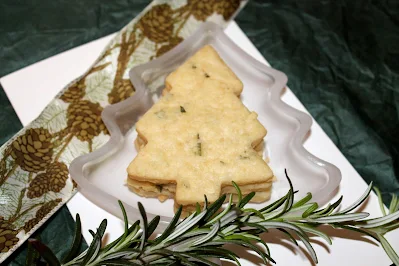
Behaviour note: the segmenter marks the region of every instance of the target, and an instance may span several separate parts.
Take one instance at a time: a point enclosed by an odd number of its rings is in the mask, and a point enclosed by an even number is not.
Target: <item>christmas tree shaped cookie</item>
[[[128,185],[137,194],[147,197],[157,197],[162,201],[168,198],[175,198],[175,205],[182,205],[189,211],[197,202],[203,203],[205,194],[210,202],[214,201],[223,193],[236,193],[231,183],[236,181],[245,195],[253,191],[257,192],[254,201],[260,202],[269,199],[273,175],[271,170],[258,152],[267,130],[257,121],[257,114],[248,110],[238,97],[242,90],[242,83],[223,61],[212,47],[206,45],[167,78],[164,95],[136,124],[138,135],[135,146],[140,150],[128,168]]]

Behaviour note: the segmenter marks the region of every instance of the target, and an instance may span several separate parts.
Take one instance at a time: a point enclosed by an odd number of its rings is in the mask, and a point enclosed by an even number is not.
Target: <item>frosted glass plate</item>
[[[287,82],[287,78],[285,74],[259,62],[247,54],[225,35],[220,27],[212,23],[205,23],[190,37],[173,49],[162,56],[150,62],[131,69],[129,74],[136,91],[134,95],[122,102],[106,107],[102,114],[103,121],[110,132],[111,138],[103,147],[89,154],[77,158],[70,164],[70,172],[73,179],[78,183],[81,193],[100,207],[117,216],[122,217],[117,200],[121,200],[125,205],[130,221],[134,221],[140,218],[137,206],[138,201],[143,203],[151,220],[155,215],[161,215],[161,222],[158,230],[162,230],[173,216],[173,200],[168,200],[162,203],[155,199],[143,198],[130,191],[126,184],[126,168],[137,153],[133,143],[137,135],[134,124],[159,98],[164,85],[165,77],[178,67],[203,46],[209,44],[213,46],[222,58],[244,84],[244,88],[241,98],[249,110],[257,112],[259,121],[265,126],[268,131],[265,141],[264,157],[270,160],[269,164],[278,180],[273,184],[271,200],[260,204],[249,204],[259,208],[285,195],[289,188],[284,172],[285,168],[297,191],[297,199],[310,191],[313,195],[313,200],[322,205],[328,200],[341,181],[341,173],[337,167],[316,157],[308,152],[302,145],[312,124],[312,118],[307,114],[293,108],[283,102],[281,97]]]

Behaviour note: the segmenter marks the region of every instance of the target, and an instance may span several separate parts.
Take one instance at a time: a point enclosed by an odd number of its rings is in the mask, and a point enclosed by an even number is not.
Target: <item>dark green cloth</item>
[[[240,14],[237,19],[239,25],[272,66],[286,73],[289,79],[288,85],[350,162],[367,182],[373,181],[383,192],[385,203],[391,199],[389,193],[399,193],[399,93],[399,1],[395,0],[387,1],[383,0],[373,1],[356,0],[338,1],[279,0],[281,1],[252,1]]]
[[[399,1],[395,0],[346,0],[287,0],[271,1],[251,0],[244,10],[237,16],[236,21],[263,55],[276,68],[286,73],[289,78],[289,86],[329,136],[367,182],[373,181],[382,190],[385,202],[389,202],[389,193],[399,194],[399,136],[399,88],[396,84],[399,80]],[[150,1],[124,0],[24,0],[3,0],[0,4],[0,76],[55,54],[119,30],[142,10]],[[71,239],[72,218],[65,206],[40,230],[44,243],[49,244],[60,256]],[[0,89],[0,142],[3,143],[22,127],[4,93]],[[24,251],[14,253],[13,259],[16,264],[24,260]]]

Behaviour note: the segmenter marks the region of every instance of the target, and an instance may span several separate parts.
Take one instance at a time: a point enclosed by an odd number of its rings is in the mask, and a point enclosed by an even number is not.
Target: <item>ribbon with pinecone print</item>
[[[123,28],[110,43],[88,71],[65,87],[58,95],[32,123],[17,134],[0,148],[0,205],[0,263],[3,261],[76,192],[76,186],[69,175],[68,168],[71,161],[80,156],[98,149],[109,140],[109,133],[101,118],[101,112],[105,106],[123,101],[133,95],[135,90],[128,77],[128,72],[131,67],[144,63],[162,55],[172,49],[195,31],[202,22],[209,21],[225,26],[244,4],[239,0],[155,0],[140,15]]]

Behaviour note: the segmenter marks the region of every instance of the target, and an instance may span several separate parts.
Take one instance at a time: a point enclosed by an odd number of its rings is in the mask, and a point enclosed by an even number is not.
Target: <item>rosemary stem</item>
[[[172,264],[184,261],[191,265],[191,262],[207,260],[211,257],[221,257],[228,260],[237,261],[238,256],[225,249],[224,244],[230,244],[248,247],[261,256],[265,264],[269,261],[274,262],[270,255],[270,251],[267,245],[260,239],[259,235],[273,229],[281,230],[296,244],[301,240],[315,264],[318,262],[316,253],[310,241],[309,235],[314,235],[322,238],[331,244],[332,240],[320,227],[321,225],[330,226],[335,229],[354,231],[373,238],[380,243],[393,262],[399,262],[399,256],[382,235],[399,227],[399,210],[397,210],[398,199],[394,197],[391,203],[393,213],[375,219],[365,220],[368,214],[352,212],[359,205],[366,200],[371,189],[371,185],[359,199],[344,210],[338,211],[341,200],[320,209],[316,203],[309,202],[311,195],[293,205],[295,191],[291,188],[287,195],[264,209],[244,208],[247,202],[244,198],[236,205],[229,201],[229,205],[225,210],[221,209],[225,198],[220,198],[220,205],[213,205],[191,215],[180,223],[177,223],[178,215],[174,219],[173,228],[164,232],[162,237],[151,241],[143,237],[143,232],[153,232],[154,228],[140,228],[137,221],[135,227],[125,227],[125,232],[118,240],[101,249],[94,245],[63,266],[94,266],[107,264],[114,265],[131,264],[135,265]],[[265,249],[261,250],[253,242],[263,243]],[[236,185],[237,193],[241,195],[240,189]],[[143,226],[148,226],[145,222]]]

